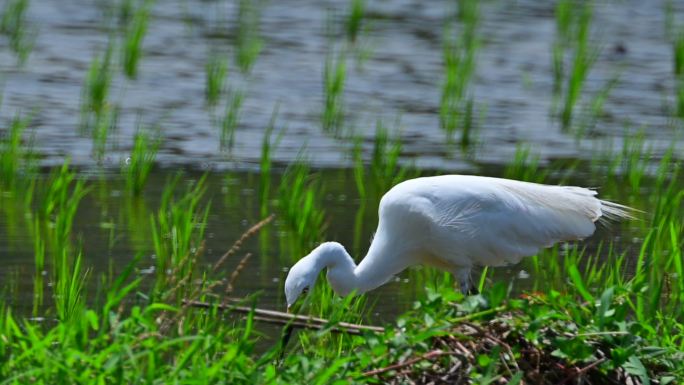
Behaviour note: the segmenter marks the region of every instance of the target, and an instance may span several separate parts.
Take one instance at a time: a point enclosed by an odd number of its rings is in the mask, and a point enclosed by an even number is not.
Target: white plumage
[[[285,283],[285,293],[289,307],[305,289],[313,286],[320,271],[327,266],[328,279],[333,289],[340,295],[346,295],[354,290],[360,293],[376,288],[409,266],[421,263],[449,271],[458,279],[464,292],[468,289],[470,270],[473,266],[497,266],[519,262],[522,257],[534,255],[541,249],[562,241],[583,239],[593,234],[596,220],[631,218],[629,207],[597,199],[595,191],[586,188],[545,185],[498,178],[458,175],[447,175],[412,179],[396,185],[385,194],[380,202],[378,227],[366,257],[357,266],[341,244],[333,242],[323,243],[291,268]]]

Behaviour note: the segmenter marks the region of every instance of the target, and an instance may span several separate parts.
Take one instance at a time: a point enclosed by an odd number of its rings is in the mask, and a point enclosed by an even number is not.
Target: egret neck
[[[392,253],[393,248],[385,247],[384,242],[376,237],[371,246],[365,258],[357,266],[349,254],[341,244],[334,242],[327,242],[322,244],[307,257],[314,259],[313,265],[319,271],[327,267],[327,278],[334,291],[341,296],[346,296],[355,290],[358,295],[376,288],[384,284],[393,276],[406,267],[399,264],[395,266],[380,266],[373,261],[402,260],[399,256],[387,258],[378,258],[380,253]]]

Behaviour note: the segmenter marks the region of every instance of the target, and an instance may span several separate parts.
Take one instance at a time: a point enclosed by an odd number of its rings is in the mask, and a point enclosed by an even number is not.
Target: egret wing
[[[542,248],[551,246],[560,241],[581,239],[591,235],[595,229],[595,221],[601,217],[602,200],[595,198],[596,192],[589,189],[574,187],[550,186],[493,178],[479,178],[476,184],[469,184],[467,188],[460,187],[450,194],[444,193],[451,199],[440,199],[436,201],[437,218],[436,246],[440,248],[439,253],[457,253],[461,259],[465,258],[474,264],[487,265],[501,265],[518,262],[522,257],[534,255]]]

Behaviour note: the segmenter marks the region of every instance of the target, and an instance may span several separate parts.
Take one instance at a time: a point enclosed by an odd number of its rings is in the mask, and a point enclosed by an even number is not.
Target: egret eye
[[[303,288],[302,292],[303,294],[307,294],[309,291],[309,287],[304,287],[306,288]]]

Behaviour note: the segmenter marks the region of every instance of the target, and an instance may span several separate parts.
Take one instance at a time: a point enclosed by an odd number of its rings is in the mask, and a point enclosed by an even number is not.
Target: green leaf
[[[330,378],[336,373],[338,372],[340,368],[344,366],[351,358],[338,358],[317,378],[316,385],[323,385],[329,383]]]
[[[489,306],[492,308],[496,308],[502,304],[506,298],[507,294],[507,285],[503,282],[498,282],[485,294],[489,302]]]
[[[571,361],[584,361],[590,358],[595,349],[586,343],[582,338],[571,338],[567,339],[563,338],[556,338],[554,343],[559,349],[551,353],[555,356],[567,359]]]
[[[573,264],[569,266],[568,271],[571,280],[574,284],[577,290],[582,297],[585,301],[593,303],[594,302],[594,298],[589,292],[586,288],[583,281],[580,273],[576,265]]]
[[[640,379],[643,385],[650,385],[649,376],[647,370],[641,361],[638,357],[633,355],[628,359],[626,363],[622,365],[622,366],[628,374],[636,376]]]
[[[87,321],[88,321],[91,328],[96,331],[99,329],[99,319],[97,315],[94,311],[88,309],[85,313],[85,317]]]
[[[600,299],[600,302],[597,316],[598,320],[599,327],[603,327],[607,318],[609,318],[616,312],[610,309],[614,292],[614,288],[610,287],[603,292]]]
[[[511,378],[508,383],[508,385],[517,385],[521,383],[524,373],[525,372],[518,371],[520,372],[516,372]]]

